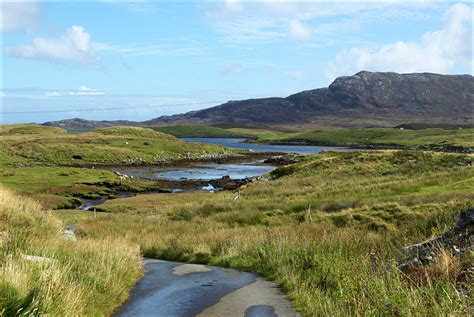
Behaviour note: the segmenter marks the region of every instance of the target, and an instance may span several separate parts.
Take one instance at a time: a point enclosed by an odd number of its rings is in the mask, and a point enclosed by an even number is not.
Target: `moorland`
[[[35,125],[10,125],[2,127],[0,142],[2,186],[0,198],[0,267],[2,278],[0,285],[0,309],[4,314],[97,315],[110,315],[125,301],[132,286],[143,275],[140,256],[152,258],[218,265],[257,273],[278,283],[299,311],[306,315],[399,315],[462,316],[471,315],[472,277],[467,270],[473,259],[472,251],[457,255],[447,248],[427,265],[408,271],[400,271],[396,262],[403,256],[402,248],[440,235],[453,228],[458,214],[474,204],[474,178],[472,149],[473,129],[454,130],[348,129],[301,132],[224,127],[171,127],[157,131],[145,128],[114,127],[79,133],[70,133],[58,128]],[[217,158],[243,156],[243,152],[208,144],[184,142],[167,133],[183,136],[248,136],[263,142],[304,142],[316,144],[375,146],[384,145],[387,149],[347,152],[331,151],[296,157],[265,175],[261,180],[243,185],[238,192],[220,191],[213,193],[192,191],[175,194],[165,192],[142,194],[162,186],[151,180],[123,178],[109,167],[170,164],[184,160],[213,160]],[[112,198],[119,190],[130,190],[139,194],[132,197],[109,200],[100,206],[97,213],[75,209],[78,198],[106,195]],[[75,239],[64,240],[62,232],[70,225],[75,225]]]

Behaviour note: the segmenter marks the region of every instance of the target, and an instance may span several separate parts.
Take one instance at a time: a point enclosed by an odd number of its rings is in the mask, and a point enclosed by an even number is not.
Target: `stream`
[[[266,165],[262,165],[263,160],[230,164],[204,164],[202,163],[184,167],[160,168],[151,167],[139,168],[123,168],[114,170],[122,175],[126,175],[130,177],[169,182],[172,187],[171,192],[176,193],[191,191],[201,191],[214,192],[224,189],[210,183],[225,177],[230,177],[230,179],[237,181],[241,181],[261,176],[275,168],[277,166]],[[84,210],[88,210],[104,203],[109,199],[106,195],[95,199],[81,199],[81,205],[77,209]],[[126,198],[137,195],[133,192],[121,192],[116,194],[114,199]]]
[[[139,178],[160,181],[168,181],[175,184],[171,189],[172,193],[201,190],[201,191],[214,192],[224,189],[210,183],[228,176],[230,179],[238,181],[255,178],[263,175],[269,172],[277,166],[263,164],[263,160],[255,160],[247,162],[218,164],[214,163],[197,163],[190,166],[186,166],[163,168],[150,167],[138,168],[121,168],[114,170],[123,175],[131,176],[135,178]],[[246,143],[246,139],[240,138],[182,138],[183,141],[215,144],[227,147],[245,150],[276,153],[313,154],[328,150],[349,151],[354,150],[340,147],[309,146],[303,145],[274,145],[268,144]],[[77,209],[84,210],[88,210],[104,203],[109,199],[106,195],[95,199],[81,199],[81,205]],[[116,194],[114,199],[127,198],[138,194],[130,192],[121,192]],[[188,183],[186,187],[184,183]]]

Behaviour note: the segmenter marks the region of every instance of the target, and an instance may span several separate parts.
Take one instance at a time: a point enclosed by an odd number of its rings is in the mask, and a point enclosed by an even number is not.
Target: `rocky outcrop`
[[[265,160],[264,161],[263,163],[272,165],[277,166],[283,166],[293,164],[298,162],[298,156],[292,155],[283,155],[281,156],[277,156],[271,157]]]
[[[459,214],[455,228],[439,237],[417,244],[406,247],[403,249],[404,259],[398,262],[398,267],[402,272],[406,272],[414,268],[421,267],[430,264],[435,260],[442,249],[446,250],[451,253],[457,256],[468,256],[468,253],[474,250],[474,207],[473,207],[463,211]]]

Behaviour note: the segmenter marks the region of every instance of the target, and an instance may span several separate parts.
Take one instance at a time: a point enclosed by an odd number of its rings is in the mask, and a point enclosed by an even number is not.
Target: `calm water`
[[[268,152],[294,153],[297,154],[312,154],[327,150],[349,151],[350,149],[345,148],[341,147],[319,146],[290,145],[271,145],[267,144],[247,143],[243,142],[247,140],[243,138],[182,138],[182,140],[189,142],[199,142],[206,143],[215,144],[223,146],[245,150]]]
[[[274,166],[260,165],[260,161],[235,164],[197,164],[190,167],[160,168],[143,170],[137,169],[131,169],[121,170],[121,172],[130,175],[149,179],[172,180],[180,180],[184,179],[189,180],[210,180],[219,179],[227,175],[234,179],[241,179],[260,176],[275,168]]]
[[[261,165],[252,165],[247,163],[245,164],[203,164],[195,165],[191,168],[175,168],[158,171],[153,174],[154,178],[159,179],[178,180],[182,179],[199,180],[208,180],[219,179],[227,175],[234,179],[241,179],[260,176],[268,172],[274,168],[273,166]]]

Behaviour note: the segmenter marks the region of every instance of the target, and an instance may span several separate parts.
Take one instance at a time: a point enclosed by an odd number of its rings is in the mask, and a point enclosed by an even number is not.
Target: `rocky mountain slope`
[[[141,123],[149,125],[194,124],[276,125],[314,125],[348,126],[393,125],[418,122],[436,124],[473,125],[474,93],[474,77],[470,75],[444,75],[428,73],[399,74],[395,73],[378,73],[363,71],[352,76],[338,77],[329,87],[300,92],[285,98],[267,98],[232,101],[207,109],[177,115],[160,117]],[[59,122],[47,124],[60,126]],[[114,124],[112,121],[103,124]]]

